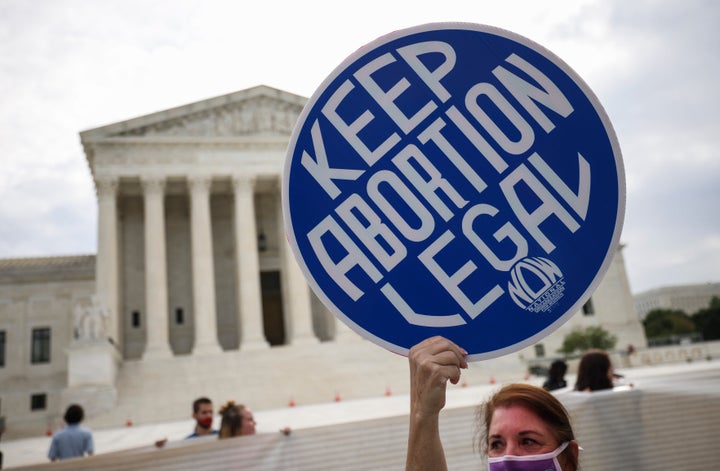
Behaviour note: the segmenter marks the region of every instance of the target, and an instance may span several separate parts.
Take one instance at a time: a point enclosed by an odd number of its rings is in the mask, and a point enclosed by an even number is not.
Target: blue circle
[[[446,336],[468,351],[470,360],[491,359],[532,345],[564,323],[588,300],[607,270],[617,247],[624,217],[625,187],[621,153],[610,121],[592,91],[572,69],[552,53],[522,36],[492,27],[463,23],[437,23],[396,31],[361,48],[336,68],[309,100],[293,131],[285,162],[282,197],[287,238],[310,285],[327,307],[353,330],[381,346],[404,356],[414,344],[434,335]]]

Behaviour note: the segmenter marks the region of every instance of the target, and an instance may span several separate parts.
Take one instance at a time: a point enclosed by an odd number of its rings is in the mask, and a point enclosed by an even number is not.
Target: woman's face
[[[254,435],[256,431],[256,424],[253,413],[249,409],[245,408],[242,413],[241,435]]]
[[[518,456],[542,454],[552,452],[560,445],[545,422],[531,410],[521,405],[496,408],[492,417],[488,433],[488,456],[497,457],[508,455],[514,455]]]

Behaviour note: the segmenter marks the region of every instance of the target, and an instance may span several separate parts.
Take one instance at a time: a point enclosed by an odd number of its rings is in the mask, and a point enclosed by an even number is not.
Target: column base
[[[152,347],[146,349],[142,356],[142,360],[155,360],[170,359],[175,356],[169,348],[156,347]]]
[[[192,351],[191,355],[213,355],[222,353],[223,351],[220,346],[216,343],[209,343],[205,344],[200,344],[195,346]]]
[[[312,345],[316,345],[320,343],[319,339],[313,335],[306,335],[291,339],[290,344],[291,346]]]
[[[241,341],[239,349],[241,351],[245,351],[264,350],[270,348],[270,344],[266,340],[262,339],[256,339],[258,340]]]

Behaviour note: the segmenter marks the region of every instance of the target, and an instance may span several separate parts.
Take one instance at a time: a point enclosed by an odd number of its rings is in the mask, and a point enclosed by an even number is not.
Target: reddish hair
[[[481,450],[487,457],[488,449],[488,435],[493,416],[496,409],[514,406],[522,406],[532,411],[547,425],[558,445],[576,439],[570,421],[570,417],[566,409],[554,395],[542,388],[522,383],[517,383],[504,386],[479,407],[479,421],[481,426],[480,439]],[[569,446],[561,453],[560,458],[568,465],[570,470],[574,471],[578,469],[578,459]]]

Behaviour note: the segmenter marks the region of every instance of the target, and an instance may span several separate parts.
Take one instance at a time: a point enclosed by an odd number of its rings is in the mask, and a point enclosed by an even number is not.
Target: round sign
[[[337,317],[364,337],[396,353],[406,354],[413,345],[431,336],[442,335],[468,350],[470,360],[493,358],[532,345],[567,321],[589,298],[607,270],[617,248],[624,215],[625,185],[620,149],[608,117],[592,91],[568,65],[541,46],[517,34],[487,26],[462,23],[436,23],[396,31],[362,47],[335,69],[308,101],[293,131],[285,162],[282,197],[287,238],[314,292]]]

